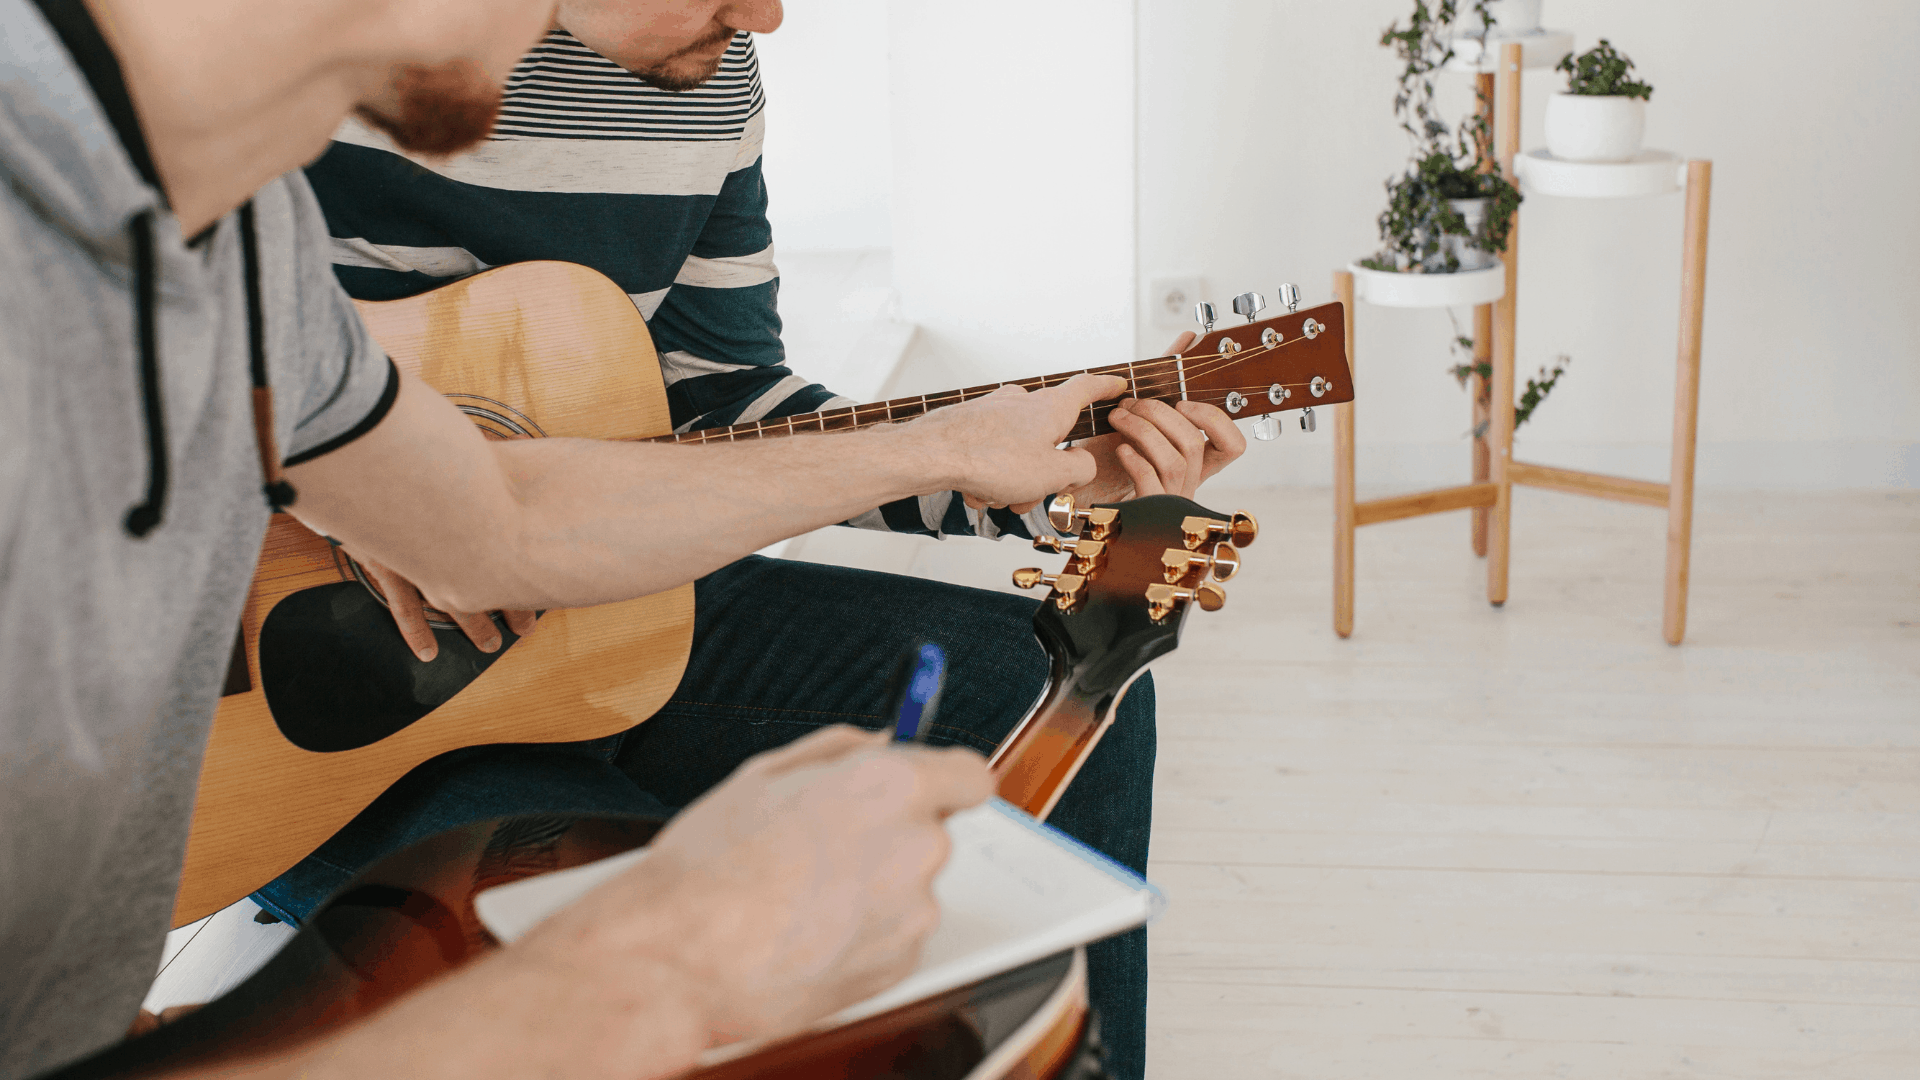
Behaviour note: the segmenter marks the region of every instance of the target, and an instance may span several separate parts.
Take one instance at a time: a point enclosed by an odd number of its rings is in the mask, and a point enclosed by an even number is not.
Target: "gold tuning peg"
[[[1061,611],[1069,610],[1083,598],[1087,580],[1083,575],[1069,573],[1047,574],[1039,568],[1022,568],[1014,571],[1012,575],[1013,584],[1020,589],[1031,589],[1041,585],[1049,586],[1053,591],[1053,597]]]
[[[1211,553],[1204,554],[1177,548],[1168,548],[1163,551],[1162,559],[1166,581],[1170,583],[1176,583],[1195,568],[1211,569],[1215,581],[1228,581],[1238,570],[1241,560],[1233,547],[1226,543],[1215,544]]]
[[[1085,560],[1095,559],[1104,552],[1105,541],[1082,538],[1061,538],[1050,536],[1042,536],[1034,539],[1033,546],[1037,549],[1056,553],[1066,552]]]
[[[1236,547],[1246,547],[1254,541],[1258,533],[1257,521],[1244,511],[1235,511],[1227,522],[1198,516],[1190,516],[1183,519],[1181,529],[1188,548],[1194,550],[1207,541],[1219,539],[1229,540]]]
[[[1091,538],[1103,540],[1109,536],[1119,511],[1113,507],[1080,509],[1076,508],[1073,497],[1067,494],[1061,494],[1053,497],[1048,504],[1048,520],[1059,533],[1077,533],[1083,524],[1091,524]]]
[[[1224,606],[1226,595],[1224,589],[1216,583],[1208,582],[1192,588],[1186,588],[1175,585],[1158,583],[1147,585],[1145,596],[1149,603],[1149,613],[1155,621],[1164,620],[1181,602],[1196,601],[1203,610],[1214,611]]]

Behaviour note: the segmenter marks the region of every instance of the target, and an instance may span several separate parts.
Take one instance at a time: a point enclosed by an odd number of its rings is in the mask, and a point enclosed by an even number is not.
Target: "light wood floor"
[[[1152,876],[1173,902],[1153,931],[1149,1074],[1155,1078],[1920,1077],[1920,495],[1706,495],[1700,500],[1689,642],[1677,649],[1660,642],[1662,513],[1540,492],[1517,492],[1513,593],[1504,611],[1489,608],[1463,513],[1369,527],[1359,534],[1356,635],[1342,642],[1330,632],[1330,510],[1325,490],[1208,491],[1209,506],[1252,510],[1264,525],[1222,612],[1190,618],[1181,650],[1156,666],[1161,716]],[[1059,561],[985,544],[921,544],[909,565],[928,575],[999,587],[1011,566]],[[841,541],[859,563],[883,564],[872,541]],[[812,537],[801,552],[831,555]]]
[[[1153,931],[1149,1074],[1159,1080],[1526,1077],[1905,1078],[1920,1076],[1920,494],[1704,495],[1699,506],[1689,643],[1669,649],[1658,635],[1664,520],[1658,512],[1531,491],[1517,492],[1513,597],[1503,611],[1488,608],[1463,513],[1369,527],[1359,534],[1356,634],[1343,643],[1330,632],[1330,520],[1326,490],[1208,491],[1208,505],[1256,512],[1264,529],[1222,612],[1192,617],[1181,650],[1156,667],[1161,713],[1153,876],[1173,902]],[[1011,567],[1060,561],[1007,543],[926,542],[832,530],[798,540],[788,554],[1004,588]],[[169,974],[183,989],[190,976],[191,947]]]

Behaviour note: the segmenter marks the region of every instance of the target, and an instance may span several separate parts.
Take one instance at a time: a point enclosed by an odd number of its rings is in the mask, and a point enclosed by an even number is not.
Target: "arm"
[[[702,447],[560,439],[488,442],[448,401],[407,377],[390,414],[371,431],[341,448],[288,470],[301,495],[293,510],[304,523],[393,569],[460,611],[587,605],[658,592],[687,582],[779,539],[842,520],[892,499],[956,488],[989,505],[1026,504],[1093,478],[1095,461],[1086,450],[1055,448],[1088,403],[1113,395],[1124,385],[1116,378],[1087,376],[1031,394],[1014,387],[889,428]]]
[[[286,1057],[172,1075],[322,1079],[390,1075],[426,1078],[661,1077],[681,1072],[705,1049],[739,1039],[785,1035],[891,985],[910,972],[939,917],[931,882],[948,855],[944,817],[987,797],[993,785],[983,759],[967,750],[888,745],[885,736],[837,726],[751,760],[674,820],[652,843],[648,859],[544,922],[519,942],[432,984],[352,1027],[302,1046]]]

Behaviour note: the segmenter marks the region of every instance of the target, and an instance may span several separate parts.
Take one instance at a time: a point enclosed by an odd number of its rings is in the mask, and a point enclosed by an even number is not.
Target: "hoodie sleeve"
[[[263,251],[262,288],[271,325],[273,313],[292,312],[288,325],[269,326],[268,362],[275,388],[276,424],[287,465],[300,464],[343,446],[374,428],[390,409],[398,390],[398,372],[364,325],[332,272],[331,244],[321,212],[303,174],[295,170],[255,197]],[[303,360],[292,373],[276,361],[276,352]]]

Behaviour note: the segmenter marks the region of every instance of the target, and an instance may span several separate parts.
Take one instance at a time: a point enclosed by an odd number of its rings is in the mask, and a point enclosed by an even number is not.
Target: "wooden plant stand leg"
[[[1489,380],[1476,372],[1469,378],[1469,389],[1472,400],[1472,430],[1482,432],[1472,438],[1472,482],[1477,484],[1489,482],[1491,457],[1488,442],[1490,434]],[[1491,362],[1493,305],[1477,305],[1474,310],[1474,348],[1472,360],[1475,366]],[[1484,557],[1488,554],[1489,508],[1477,507],[1470,511],[1472,548],[1476,556]]]
[[[1334,439],[1334,578],[1333,618],[1335,633],[1342,638],[1350,637],[1353,627],[1354,581],[1355,479],[1354,402],[1333,405]],[[1354,369],[1354,280],[1351,271],[1336,271],[1333,276],[1334,296],[1344,307],[1345,337],[1349,371]]]
[[[1505,271],[1505,291],[1494,310],[1491,400],[1489,430],[1490,480],[1497,490],[1489,518],[1487,598],[1496,607],[1507,601],[1510,557],[1512,486],[1507,470],[1512,458],[1518,235],[1518,220],[1514,221],[1503,256]],[[1517,43],[1503,44],[1495,82],[1494,133],[1499,160],[1506,176],[1511,178],[1519,143],[1521,72],[1521,46]]]
[[[1471,402],[1472,430],[1480,433],[1472,437],[1472,482],[1476,484],[1488,482],[1490,475],[1490,456],[1487,443],[1487,424],[1489,416],[1485,402],[1489,393],[1488,380],[1476,372],[1467,379]],[[1476,369],[1483,363],[1491,363],[1493,304],[1482,304],[1474,307],[1472,363]],[[1477,557],[1486,557],[1488,548],[1489,509],[1475,506],[1470,512],[1472,549]],[[1476,74],[1477,110],[1490,115],[1495,93],[1495,82],[1492,73]],[[1490,160],[1491,147],[1482,147],[1483,157]]]
[[[1663,631],[1667,643],[1677,645],[1684,639],[1687,615],[1704,293],[1712,162],[1696,159],[1687,164],[1686,206],[1671,467],[1668,488],[1668,519]]]

